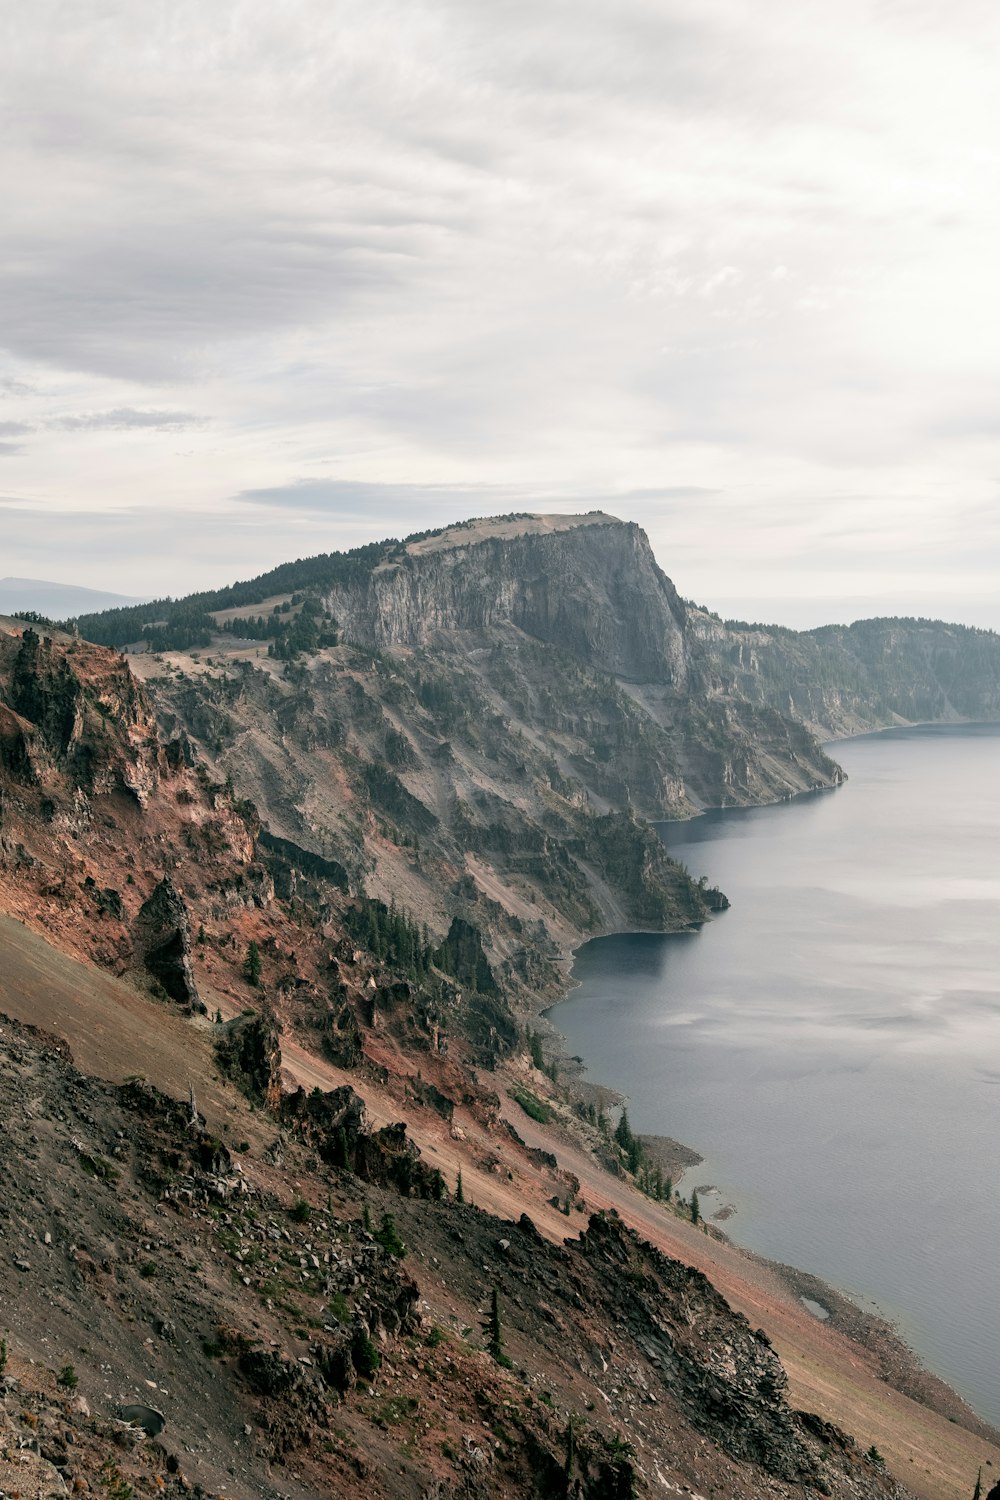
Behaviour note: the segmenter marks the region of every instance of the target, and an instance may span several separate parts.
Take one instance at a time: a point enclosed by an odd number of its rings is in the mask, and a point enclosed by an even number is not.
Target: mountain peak
[[[526,535],[544,535],[586,526],[615,525],[623,524],[618,518],[600,511],[592,511],[584,514],[518,513],[495,517],[484,517],[461,522],[410,541],[406,551],[413,556],[468,546],[487,540],[507,540]]]

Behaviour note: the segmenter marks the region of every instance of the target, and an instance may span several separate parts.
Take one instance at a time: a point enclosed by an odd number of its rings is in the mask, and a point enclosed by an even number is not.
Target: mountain
[[[539,1008],[566,989],[566,957],[585,936],[623,926],[678,930],[702,924],[726,903],[671,861],[646,818],[836,786],[840,774],[805,727],[735,681],[710,619],[684,605],[635,527],[597,516],[504,518],[291,565],[226,591],[95,617],[107,643],[9,621],[0,633],[0,1141],[6,1349],[0,1346],[0,1487],[25,1493],[224,1494],[235,1497],[614,1496],[649,1494],[900,1496],[956,1494],[979,1462],[1000,1462],[995,1434],[911,1359],[890,1329],[824,1289],[825,1325],[803,1306],[816,1283],[745,1258],[661,1184],[691,1153],[634,1140],[540,1032]]]
[[[10,615],[30,610],[52,619],[63,619],[124,606],[134,606],[141,602],[135,597],[46,581],[14,577],[0,578],[0,614]]]

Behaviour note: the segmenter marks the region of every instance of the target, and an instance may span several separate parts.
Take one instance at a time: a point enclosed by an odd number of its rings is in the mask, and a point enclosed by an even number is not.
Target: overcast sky
[[[799,624],[890,609],[1000,624],[1000,6],[970,0],[435,0],[211,0],[35,0],[5,7],[0,30],[0,571],[137,594],[184,591],[254,573],[281,560],[494,511],[605,508],[647,528],[660,563],[688,598]]]

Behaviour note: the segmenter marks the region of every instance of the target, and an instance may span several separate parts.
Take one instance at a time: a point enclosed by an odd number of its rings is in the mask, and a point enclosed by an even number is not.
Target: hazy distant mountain
[[[0,614],[10,614],[16,611],[33,610],[54,619],[65,619],[76,615],[143,603],[141,598],[41,580],[12,577],[0,578]]]

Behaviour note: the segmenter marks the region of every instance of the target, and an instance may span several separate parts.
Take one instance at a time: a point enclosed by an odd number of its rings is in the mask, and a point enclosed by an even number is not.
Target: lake
[[[593,941],[579,950],[573,973],[580,986],[549,1014],[574,1052],[585,1057],[591,1078],[627,1093],[633,1130],[674,1136],[703,1153],[705,1163],[686,1174],[683,1191],[697,1186],[706,1217],[729,1204],[737,1211],[723,1226],[736,1242],[819,1275],[893,1320],[927,1365],[957,1388],[989,1421],[1000,1419],[1000,725],[921,728],[862,737],[831,747],[850,778],[844,787],[764,809],[711,812],[689,823],[659,825],[671,854],[727,892],[733,907],[693,935],[619,935]]]

